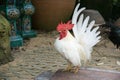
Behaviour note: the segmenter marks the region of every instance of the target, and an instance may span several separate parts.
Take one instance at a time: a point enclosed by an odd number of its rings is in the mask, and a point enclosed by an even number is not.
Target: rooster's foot
[[[76,73],[78,73],[80,68],[79,66],[75,66],[71,71],[71,72]]]
[[[62,71],[66,71],[71,72],[72,68],[72,64],[68,64],[67,68]]]

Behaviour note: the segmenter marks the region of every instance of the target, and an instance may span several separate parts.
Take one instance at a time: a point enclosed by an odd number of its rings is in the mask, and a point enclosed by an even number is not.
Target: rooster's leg
[[[72,64],[70,63],[68,63],[68,65],[66,69],[62,71],[71,71],[72,69]]]
[[[71,71],[74,73],[78,73],[78,72],[80,68],[79,66],[75,66],[73,70]]]

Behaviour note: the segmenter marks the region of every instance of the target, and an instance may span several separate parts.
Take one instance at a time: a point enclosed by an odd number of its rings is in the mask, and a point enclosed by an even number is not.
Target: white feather
[[[79,15],[85,9],[85,7],[82,8],[78,11],[78,9],[80,5],[80,3],[77,4],[76,8],[75,8],[74,13],[73,13],[72,22],[73,24],[76,24],[77,23],[77,19],[78,19]],[[74,33],[74,35],[76,38],[78,38],[78,30],[77,30],[77,27],[73,27],[73,33]],[[80,18],[83,19],[83,18]],[[83,17],[81,16],[81,17]],[[76,26],[76,25],[75,26]]]

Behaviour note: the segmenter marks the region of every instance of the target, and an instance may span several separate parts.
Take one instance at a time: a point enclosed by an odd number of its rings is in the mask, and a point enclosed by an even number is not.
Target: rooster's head
[[[60,39],[59,37],[60,40],[66,36],[67,35],[67,31],[72,29],[74,25],[74,24],[71,23],[71,21],[66,22],[68,23],[62,23],[64,22],[59,23],[57,27],[57,31],[60,32]]]

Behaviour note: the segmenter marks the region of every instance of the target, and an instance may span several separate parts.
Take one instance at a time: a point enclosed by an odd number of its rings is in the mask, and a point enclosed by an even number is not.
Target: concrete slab
[[[40,74],[41,75],[36,76],[34,80],[50,80],[50,79],[54,73],[51,71],[47,71]]]
[[[84,69],[86,68],[79,70],[79,72],[75,74],[76,73],[64,72],[60,70],[59,70],[52,76],[50,80],[120,80],[120,72],[115,71],[103,70],[90,68]]]

